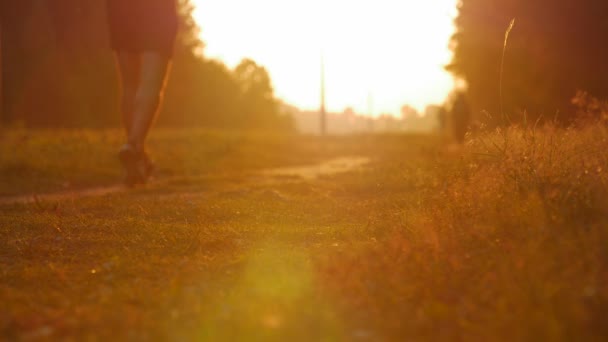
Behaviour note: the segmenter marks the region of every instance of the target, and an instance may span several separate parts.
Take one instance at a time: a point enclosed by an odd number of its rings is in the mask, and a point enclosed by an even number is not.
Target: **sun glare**
[[[202,30],[201,37],[206,44],[205,52],[207,56],[223,60],[228,66],[233,67],[244,57],[249,57],[267,68],[271,75],[277,96],[286,102],[303,109],[316,109],[319,104],[321,58],[325,59],[327,99],[328,110],[340,112],[347,107],[352,107],[359,113],[377,115],[381,113],[399,114],[401,106],[408,104],[420,110],[430,104],[441,104],[454,86],[454,80],[443,68],[450,60],[449,40],[454,31],[453,21],[458,0],[405,1],[401,0],[310,0],[305,2],[278,0],[192,0],[196,7],[195,16]]]

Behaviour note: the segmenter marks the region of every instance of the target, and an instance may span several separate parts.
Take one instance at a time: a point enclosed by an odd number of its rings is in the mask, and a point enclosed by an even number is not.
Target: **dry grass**
[[[436,138],[397,136],[338,138],[321,141],[315,138],[177,131],[159,132],[154,138],[161,166],[161,179],[146,189],[101,197],[52,203],[0,205],[0,300],[5,305],[0,314],[0,336],[8,340],[30,338],[197,340],[604,340],[608,335],[604,320],[608,313],[608,182],[606,153],[608,133],[604,125],[589,124],[576,129],[512,127],[507,135],[498,132],[470,137],[467,145],[457,153],[447,151]],[[113,158],[108,141],[119,142],[118,134],[87,132],[87,152],[48,154],[36,161],[25,158],[45,146],[58,146],[56,136],[27,132],[37,142],[7,161],[42,172],[44,187],[51,190],[68,166],[82,164],[96,182],[111,182],[119,173],[96,158]],[[280,179],[262,183],[250,173],[268,167],[314,162],[341,155],[371,156],[371,166],[359,171],[312,180]],[[84,133],[65,132],[60,151],[85,151],[75,146]],[[5,193],[31,192],[35,187],[17,176]],[[24,133],[5,132],[0,149],[10,150],[14,137]],[[93,149],[99,153],[94,159],[88,156]]]
[[[417,200],[412,199],[412,193],[394,192],[390,197],[376,200],[367,207],[368,212],[382,213],[373,224],[377,230],[387,232],[383,237],[346,250],[342,254],[325,256],[323,263],[326,285],[331,293],[341,294],[341,306],[360,315],[359,324],[367,324],[370,330],[390,339],[459,340],[604,340],[608,335],[604,319],[608,316],[608,181],[607,165],[608,131],[604,125],[590,124],[577,129],[561,129],[549,126],[538,129],[511,127],[508,133],[498,132],[471,137],[459,161],[450,161],[448,165],[420,173],[416,164],[408,168],[394,167],[397,175],[384,181],[386,189],[398,189],[410,182]]]

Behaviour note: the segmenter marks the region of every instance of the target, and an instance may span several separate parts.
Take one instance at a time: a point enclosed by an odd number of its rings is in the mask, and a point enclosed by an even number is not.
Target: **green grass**
[[[146,188],[99,197],[73,199],[52,203],[0,204],[0,336],[4,339],[49,338],[53,339],[254,340],[604,340],[608,335],[604,322],[608,314],[608,156],[608,132],[604,126],[589,125],[576,130],[511,128],[506,148],[503,134],[493,133],[473,137],[461,151],[449,151],[438,138],[409,136],[367,136],[322,139],[281,135],[159,130],[151,139],[160,171],[159,179]],[[71,188],[114,183],[121,177],[113,156],[120,139],[120,132],[70,132],[4,131],[0,137],[2,196],[61,190],[68,181]],[[372,163],[362,170],[310,180],[286,177],[269,179],[258,174],[259,169],[314,163],[341,156],[369,156]]]

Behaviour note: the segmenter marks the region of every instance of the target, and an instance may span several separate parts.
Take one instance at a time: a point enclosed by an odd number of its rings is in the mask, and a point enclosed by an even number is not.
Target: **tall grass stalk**
[[[510,23],[505,33],[501,62],[500,73],[500,86],[499,84],[500,92],[500,110],[503,122],[506,125],[507,118],[504,111],[503,104],[503,85],[504,65],[505,55],[509,36],[514,26],[515,22],[515,18],[513,18]]]
[[[509,141],[508,140],[508,124],[510,123],[510,119],[504,110],[503,99],[503,89],[504,67],[504,63],[506,50],[508,43],[508,39],[511,32],[514,26],[515,22],[515,18],[513,18],[505,32],[505,36],[503,46],[501,61],[499,81],[499,108],[502,121],[503,131],[502,129],[503,144],[502,155],[504,156],[508,148]]]

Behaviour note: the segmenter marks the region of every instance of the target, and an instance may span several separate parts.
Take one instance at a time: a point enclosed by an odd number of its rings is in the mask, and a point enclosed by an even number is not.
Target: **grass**
[[[378,242],[369,242],[365,248],[350,249],[340,256],[327,255],[326,282],[336,294],[340,293],[349,312],[357,307],[366,317],[361,320],[370,323],[373,330],[386,332],[388,338],[408,336],[414,339],[447,340],[603,340],[608,332],[602,320],[608,313],[607,194],[608,176],[605,171],[608,160],[602,151],[606,148],[607,130],[602,126],[589,126],[579,130],[565,130],[549,127],[534,132],[520,128],[510,128],[510,148],[502,155],[503,134],[494,133],[474,138],[465,149],[462,159],[440,169],[426,168],[425,173],[416,175],[415,169],[396,168],[394,174],[403,176],[385,180],[386,189],[397,189],[410,182],[415,194],[394,193],[389,202],[381,200],[369,212],[386,213],[389,205],[395,207],[389,217],[379,217],[376,224],[392,232]],[[380,316],[392,319],[374,319]]]
[[[34,204],[0,204],[0,300],[5,307],[0,312],[0,336],[5,339],[287,340],[604,340],[608,335],[604,320],[608,313],[608,185],[607,128],[602,125],[587,125],[578,129],[510,127],[508,147],[502,133],[488,133],[474,137],[458,152],[447,150],[438,138],[409,136],[367,136],[322,139],[310,137],[192,131],[157,131],[152,141],[160,169],[159,179],[147,188],[104,196]],[[112,158],[120,137],[119,132],[50,132],[4,131],[0,143],[0,171],[3,196],[59,189],[113,183],[120,177]],[[258,170],[289,165],[312,164],[338,156],[369,156],[372,162],[361,170],[309,180],[261,177]]]
[[[193,130],[180,133],[169,130],[161,130],[151,139],[150,146],[159,169],[160,177],[186,179],[220,175],[225,176],[273,167],[315,163],[338,155],[359,153],[361,149],[368,150],[365,143],[369,138],[355,137],[345,140],[350,141],[362,140],[356,144],[349,144],[341,139],[329,138],[321,142],[311,137],[265,133],[251,133],[247,134]],[[124,139],[121,131],[78,131],[68,130],[30,131],[21,129],[9,130],[0,130],[0,178],[4,180],[0,192],[0,197],[22,194],[53,192],[94,186],[116,184],[122,177],[116,156],[118,148]]]
[[[500,112],[504,125],[508,122],[507,118],[505,115],[503,105],[503,88],[504,68],[504,64],[506,51],[508,43],[509,36],[515,24],[515,18],[513,18],[505,32],[505,36],[503,46],[501,60],[500,69],[499,90]]]

